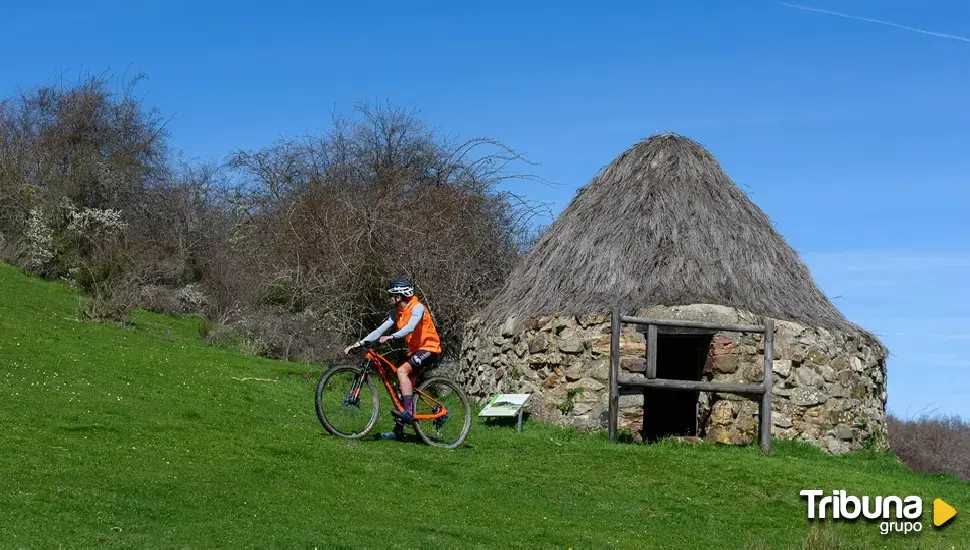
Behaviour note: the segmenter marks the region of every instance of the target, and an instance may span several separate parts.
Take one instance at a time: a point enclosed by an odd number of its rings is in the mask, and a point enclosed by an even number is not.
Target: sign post
[[[522,413],[526,402],[531,396],[531,394],[497,394],[489,401],[479,414],[480,417],[517,417],[517,432],[521,432],[522,426]]]

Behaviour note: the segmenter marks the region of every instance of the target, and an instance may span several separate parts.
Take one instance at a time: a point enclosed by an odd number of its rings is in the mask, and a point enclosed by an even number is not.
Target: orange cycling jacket
[[[428,308],[412,295],[405,304],[403,308],[395,308],[378,328],[365,337],[361,342],[371,342],[375,341],[388,330],[393,327],[398,330],[391,335],[394,338],[403,338],[408,348],[408,353],[413,354],[422,350],[440,354],[442,350],[439,336]]]

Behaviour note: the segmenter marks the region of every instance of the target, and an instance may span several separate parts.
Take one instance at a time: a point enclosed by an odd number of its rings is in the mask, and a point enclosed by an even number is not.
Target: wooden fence
[[[764,325],[738,325],[676,320],[665,320],[625,316],[614,310],[612,316],[611,363],[609,393],[609,438],[612,442],[617,440],[619,391],[621,387],[633,387],[682,391],[698,391],[727,393],[751,396],[760,395],[759,414],[759,440],[761,448],[767,454],[770,450],[772,367],[774,326],[772,319],[765,319]],[[749,385],[657,378],[657,340],[661,329],[664,333],[711,334],[718,332],[764,333],[764,379],[762,385]],[[635,324],[647,327],[647,358],[645,379],[634,379],[630,377],[620,377],[620,343],[621,323]]]

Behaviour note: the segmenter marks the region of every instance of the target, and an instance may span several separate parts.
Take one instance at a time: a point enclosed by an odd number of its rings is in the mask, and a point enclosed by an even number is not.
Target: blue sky
[[[953,1],[823,0],[792,4],[902,25],[908,29],[765,1],[601,2],[494,2],[487,3],[367,2],[355,7],[314,2],[112,2],[95,0],[81,4],[36,1],[5,6],[0,28],[0,94],[64,79],[71,83],[84,73],[147,74],[138,92],[169,117],[173,145],[192,157],[220,160],[233,149],[259,147],[276,139],[326,130],[331,110],[348,114],[356,102],[387,100],[416,108],[428,122],[464,137],[489,136],[507,143],[540,164],[532,170],[558,186],[518,184],[515,189],[551,203],[556,214],[603,165],[638,140],[660,131],[676,131],[705,144],[808,263],[821,287],[848,317],[880,336],[889,348],[889,409],[907,418],[926,411],[970,417],[970,221],[970,154],[970,95],[970,3]]]

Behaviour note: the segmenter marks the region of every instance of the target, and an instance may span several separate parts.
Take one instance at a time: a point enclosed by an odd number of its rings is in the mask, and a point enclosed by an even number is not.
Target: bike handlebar
[[[376,340],[372,342],[361,342],[353,348],[351,351],[365,350],[369,350],[377,347],[381,345],[385,345],[391,341],[386,342],[383,344],[378,341],[380,340]]]

